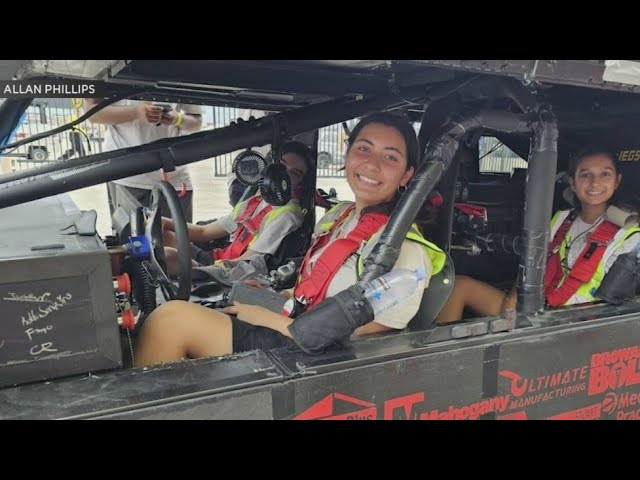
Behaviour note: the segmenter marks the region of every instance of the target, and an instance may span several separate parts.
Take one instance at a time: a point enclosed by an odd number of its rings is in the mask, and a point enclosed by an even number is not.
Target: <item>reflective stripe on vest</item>
[[[443,269],[446,259],[446,255],[442,249],[425,239],[418,229],[417,224],[412,224],[406,236],[407,239],[421,244],[432,265],[432,271],[431,275],[433,276],[439,273]],[[364,271],[364,261],[363,256],[360,256],[357,267],[357,273],[358,277],[361,277]]]
[[[300,270],[300,275],[294,291],[294,297],[308,309],[323,301],[331,281],[346,260],[373,237],[388,222],[388,215],[380,213],[366,213],[362,215],[356,227],[343,239],[334,240],[314,263],[309,272],[308,264],[314,253],[329,242],[333,231],[345,221],[355,206],[349,202],[344,202],[335,206],[327,212],[327,215],[333,214],[336,219],[319,225],[316,232],[317,238],[305,257]],[[442,270],[446,257],[443,251],[429,242],[421,235],[416,226],[412,225],[411,229],[407,234],[407,238],[423,245],[433,265],[433,275]],[[357,276],[361,276],[363,268],[362,257],[360,257],[357,267]]]
[[[239,224],[238,229],[234,232],[231,244],[225,248],[217,249],[212,252],[212,256],[214,260],[232,260],[237,258],[246,252],[250,245],[256,241],[263,226],[263,220],[265,226],[272,221],[279,215],[288,211],[301,211],[300,206],[293,204],[288,204],[275,209],[272,205],[268,205],[254,216],[255,211],[262,201],[262,197],[258,194],[249,199],[246,203],[246,208],[240,214],[241,204],[237,204],[233,211],[234,215],[234,221]]]

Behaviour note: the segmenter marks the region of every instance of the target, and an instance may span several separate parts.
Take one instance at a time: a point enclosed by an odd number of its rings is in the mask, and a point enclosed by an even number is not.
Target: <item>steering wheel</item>
[[[167,300],[188,300],[190,296],[192,280],[192,271],[190,249],[190,243],[188,235],[187,223],[175,188],[169,182],[162,181],[154,186],[151,196],[151,205],[145,229],[145,236],[150,240],[151,248],[149,266],[160,285],[162,292]],[[167,271],[162,234],[161,212],[159,207],[161,197],[165,197],[173,222],[177,245],[179,273],[177,289],[169,278]]]

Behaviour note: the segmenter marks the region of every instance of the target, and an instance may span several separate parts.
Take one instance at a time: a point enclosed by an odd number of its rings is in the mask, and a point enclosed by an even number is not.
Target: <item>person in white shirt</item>
[[[164,107],[150,102],[125,99],[117,102],[97,112],[88,119],[92,123],[109,125],[104,139],[103,152],[143,145],[161,139],[181,136],[200,130],[202,123],[201,109],[199,105],[183,104],[164,104]],[[119,196],[125,190],[143,206],[150,207],[152,189],[159,181],[167,179],[180,194],[180,201],[187,221],[192,221],[193,201],[193,188],[187,166],[177,166],[173,172],[154,171],[112,181],[107,183],[111,215],[119,206]],[[98,104],[102,99],[90,98],[85,101],[87,110]],[[167,216],[171,215],[163,197],[160,204],[161,212]]]

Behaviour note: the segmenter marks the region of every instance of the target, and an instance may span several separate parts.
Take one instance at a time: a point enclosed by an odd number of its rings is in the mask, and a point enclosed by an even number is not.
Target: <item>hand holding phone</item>
[[[169,112],[171,112],[172,108],[171,104],[165,104],[154,104],[154,106],[159,107],[162,109],[161,118],[166,117]],[[158,126],[162,124],[162,122],[160,121],[155,125]]]

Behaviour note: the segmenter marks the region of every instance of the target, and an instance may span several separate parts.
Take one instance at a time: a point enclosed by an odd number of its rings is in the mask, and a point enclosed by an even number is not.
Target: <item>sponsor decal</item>
[[[593,420],[601,418],[602,409],[602,405],[599,403],[593,405],[569,411],[546,418],[549,420]]]
[[[593,354],[591,357],[591,366],[588,383],[588,396],[597,395],[612,390],[616,390],[623,387],[640,384],[640,346],[636,345],[609,351]]]
[[[588,370],[588,366],[584,366],[556,372],[551,374],[529,378],[523,377],[517,373],[510,370],[500,370],[499,375],[510,381],[510,391],[514,398],[511,402],[509,409],[521,409],[528,406],[581,392],[586,390],[586,381]]]
[[[621,411],[617,412],[616,416],[616,420],[640,420],[640,408],[637,408],[639,409],[628,411]]]
[[[631,392],[618,393],[614,392],[608,392],[602,402],[602,411],[609,416],[615,415],[615,420],[640,420],[640,392],[631,393]]]
[[[375,420],[377,417],[377,407],[372,403],[368,402],[352,397],[338,393],[334,393],[327,396],[294,418],[300,420],[310,420],[314,419],[321,420]]]
[[[507,409],[511,395],[504,395],[479,401],[466,405],[450,405],[446,408],[427,410],[424,405],[425,394],[421,392],[385,400],[382,406],[380,417],[378,413],[378,407],[373,403],[338,393],[330,394],[298,415],[293,419],[302,420],[319,419],[330,420],[373,420],[380,418],[391,420],[417,419],[422,420],[474,420],[488,413],[502,413]],[[346,402],[348,411],[340,410],[338,404]]]
[[[609,392],[605,397],[602,403],[602,409],[604,413],[608,414],[612,414],[617,408],[618,399],[617,398],[617,394],[613,392]]]
[[[503,415],[497,416],[497,420],[527,420],[527,415],[526,411],[522,410],[522,411],[515,412]]]
[[[469,405],[458,407],[451,405],[446,409],[441,410],[435,409],[420,415],[420,420],[462,420],[466,419],[473,420],[478,418],[483,415],[494,412],[501,413],[507,409],[510,397],[510,395],[503,395],[473,403]]]
[[[605,394],[603,399],[596,403],[547,417],[551,420],[590,420],[608,417],[623,420],[640,419],[640,391],[620,393],[621,388],[640,384],[640,344],[627,347],[591,354],[590,364],[539,376],[525,377],[511,370],[500,370],[498,375],[508,382],[509,393],[466,404],[452,403],[442,408],[428,408],[425,401],[426,395],[422,392],[387,399],[380,403],[374,403],[339,393],[330,394],[295,417],[295,419],[338,419],[373,420],[377,419],[462,420],[474,420],[489,414],[500,420],[526,420],[528,416],[525,407],[585,392],[590,396]]]
[[[418,413],[413,409],[423,402],[425,397],[424,393],[421,392],[405,396],[386,400],[383,408],[384,414],[383,418],[386,420],[400,419],[398,420],[413,419],[417,419]]]
[[[622,162],[627,161],[640,161],[640,150],[622,150],[618,152],[618,160]]]

